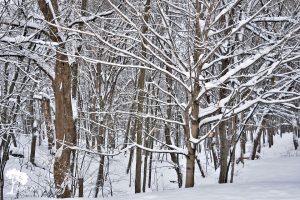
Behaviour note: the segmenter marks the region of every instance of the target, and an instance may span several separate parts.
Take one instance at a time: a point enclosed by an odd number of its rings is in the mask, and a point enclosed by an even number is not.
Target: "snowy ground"
[[[203,185],[190,189],[182,189],[159,192],[155,192],[136,195],[131,195],[108,198],[106,200],[123,200],[127,199],[138,200],[149,200],[153,199],[160,200],[192,200],[196,199],[217,200],[272,200],[300,200],[300,157],[280,157],[278,158],[253,161],[247,163],[248,167],[243,170],[239,175],[241,178],[237,179],[234,184],[224,184],[220,185],[216,184],[207,185]]]
[[[241,179],[237,179],[236,183],[232,184],[224,184],[220,185],[216,184],[198,186],[198,187],[190,189],[182,189],[133,195],[105,198],[107,200],[150,200],[154,199],[159,200],[192,200],[196,199],[217,200],[273,200],[300,200],[300,156],[296,157],[281,157],[273,159],[258,160],[252,162],[248,162],[249,166],[240,174]]]
[[[187,200],[202,199],[211,200],[215,199],[230,200],[290,200],[300,200],[300,150],[297,151],[293,150],[292,138],[292,134],[284,134],[282,139],[278,135],[274,138],[275,144],[272,148],[263,147],[261,152],[260,159],[254,161],[246,160],[244,166],[240,164],[236,166],[234,180],[234,184],[217,184],[217,178],[218,172],[214,172],[211,166],[206,166],[204,159],[202,165],[207,169],[206,174],[206,178],[203,178],[199,175],[198,168],[196,168],[196,186],[191,189],[175,189],[177,184],[171,184],[169,180],[174,179],[174,175],[166,173],[174,170],[166,170],[164,173],[161,168],[158,175],[164,182],[164,184],[160,183],[158,193],[155,188],[144,194],[133,194],[133,186],[128,191],[128,175],[126,177],[115,177],[118,182],[113,183],[114,196],[100,199],[111,200],[149,200],[153,199],[162,200]],[[122,163],[112,163],[112,166],[118,166],[111,171],[119,174],[118,168],[122,168]],[[92,186],[86,185],[86,190],[92,190]],[[26,200],[35,200],[43,198],[26,198]],[[124,174],[124,169],[120,170],[120,174]],[[5,200],[13,197],[11,196],[6,196]],[[249,144],[248,152],[251,148],[251,144]],[[8,182],[7,189],[10,189]]]

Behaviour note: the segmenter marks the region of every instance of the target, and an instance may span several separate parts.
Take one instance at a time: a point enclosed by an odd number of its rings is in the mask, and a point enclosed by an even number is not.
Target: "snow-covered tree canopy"
[[[185,180],[185,187],[194,187],[194,165],[203,144],[219,155],[215,157],[215,168],[220,167],[220,182],[227,182],[230,163],[237,144],[243,144],[248,131],[257,128],[255,135],[259,135],[266,128],[299,127],[300,31],[300,2],[296,0],[207,0],[203,1],[197,0],[70,0],[0,0],[0,135],[1,139],[0,162],[3,171],[8,158],[11,141],[16,148],[20,143],[18,134],[31,136],[31,147],[30,162],[35,165],[35,151],[37,139],[46,141],[54,163],[53,173],[56,197],[69,197],[75,194],[76,188],[73,184],[77,175],[83,172],[84,155],[88,153],[101,156],[96,188],[103,187],[105,156],[119,155],[124,152],[129,152],[128,173],[135,157],[135,192],[141,192],[142,154],[146,155],[145,164],[151,153],[169,153],[177,174],[179,188],[182,184],[182,175],[177,154],[186,155],[187,165]],[[99,195],[97,188],[94,196]],[[214,151],[216,143],[218,151]],[[256,146],[253,154],[255,158]]]

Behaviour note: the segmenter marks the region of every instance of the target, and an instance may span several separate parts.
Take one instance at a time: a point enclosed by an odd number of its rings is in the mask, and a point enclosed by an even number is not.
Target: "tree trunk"
[[[240,142],[242,155],[243,154],[247,153],[246,152],[246,144],[247,140],[246,133],[244,130],[241,135]]]
[[[4,171],[6,163],[8,159],[8,154],[9,148],[6,147],[7,143],[2,141],[1,146],[2,147],[0,147],[3,153],[4,154],[0,155],[1,156],[2,156],[0,160],[1,161],[0,164],[0,200],[4,200],[4,193],[3,195],[4,189],[4,183],[5,185],[4,178]],[[5,137],[4,135],[3,137]]]
[[[297,126],[296,131],[297,129],[296,135],[299,139],[300,137],[300,130],[299,126],[300,128],[300,124],[297,120]],[[299,114],[298,115],[299,117]],[[298,118],[298,120],[299,120],[299,119]]]
[[[268,138],[269,148],[271,148],[272,147],[274,142],[273,139],[273,133],[269,128],[268,133]]]
[[[171,159],[174,164],[175,168],[174,166],[177,175],[177,179],[178,187],[181,188],[182,186],[182,175],[180,167],[179,162],[175,153],[170,153]],[[171,124],[169,123],[165,123],[165,140],[167,145],[175,145],[173,144],[172,143],[171,137],[171,132],[170,128]],[[172,87],[173,83],[172,78],[168,75],[166,75],[167,89],[170,94],[172,93]],[[173,106],[169,105],[167,107],[166,113],[167,115],[167,119],[171,119],[172,111],[172,107]],[[168,67],[167,66],[167,71],[170,73],[172,73],[172,69]],[[167,101],[168,104],[172,104],[171,103],[171,97],[169,97]]]
[[[4,167],[3,169],[1,165],[0,168],[0,200],[4,200],[4,193],[3,195],[4,189]]]
[[[9,151],[11,140],[11,136],[6,133],[1,137],[3,137],[0,148],[1,152],[0,157],[1,155],[0,160],[0,194],[1,200],[5,200],[3,198],[4,183],[5,185],[4,178],[4,171],[6,164],[9,159]]]
[[[84,184],[84,179],[83,178],[79,178],[78,180],[79,190],[79,197],[83,197],[84,196],[83,191],[84,191],[84,187],[83,182]]]
[[[135,193],[140,193],[141,191],[141,176],[142,158],[142,153],[141,148],[136,148],[136,163],[135,180]],[[140,125],[138,125],[137,140],[137,144],[142,145],[142,126]],[[137,122],[140,124],[143,122]]]
[[[31,143],[30,156],[30,161],[34,166],[35,164],[35,155],[36,151],[37,135],[36,136],[37,126],[36,128],[37,124],[35,123],[34,114],[35,116],[34,110],[33,93],[30,95],[29,110],[30,115],[29,117],[30,125],[30,129],[29,127],[31,133],[32,139]],[[36,85],[35,83],[34,85]]]
[[[55,78],[52,85],[55,99],[55,124],[56,146],[56,150],[57,150],[54,163],[54,179],[57,198],[66,198],[71,197],[71,192],[68,178],[72,176],[72,172],[70,172],[70,160],[73,146],[76,145],[76,136],[75,123],[73,118],[72,101],[72,70],[68,60],[67,50],[56,26],[52,25],[48,25],[49,29],[49,36],[52,41],[60,43],[58,47],[59,51],[56,51]],[[49,3],[45,0],[38,0],[38,5],[44,16],[45,20],[52,23],[59,19],[54,19],[53,13],[51,12],[52,8],[56,16],[60,16],[57,0],[51,0],[51,8],[49,7]]]
[[[95,196],[93,197],[97,198],[98,197],[99,189],[103,187],[104,183],[104,165],[105,157],[101,155],[100,157],[100,161],[98,170],[98,174],[96,183]]]
[[[294,127],[293,138],[293,142],[295,150],[297,150],[299,145],[298,139],[297,136],[297,127]]]
[[[90,121],[89,128],[90,132],[91,144],[91,149],[94,149],[96,146],[96,139],[95,139],[97,134],[98,128],[96,125],[97,121],[96,123],[96,94],[91,94],[92,96],[91,101],[91,105],[89,109],[90,113],[90,117],[89,115]]]
[[[35,165],[35,156],[36,148],[37,136],[33,133],[32,137],[31,146],[30,158],[30,162],[34,165]]]
[[[153,154],[154,153],[150,152],[149,163],[149,168],[148,183],[148,188],[151,188],[152,174],[152,162]],[[150,137],[150,148],[153,148],[153,141]]]
[[[191,123],[191,127],[187,124],[185,126],[185,134],[187,138],[187,146],[188,154],[186,157],[187,161],[186,162],[186,181],[185,188],[194,187],[194,176],[195,168],[196,150],[195,145],[189,141],[190,137],[190,132],[193,138],[198,138],[199,134],[199,122],[198,118],[199,114],[199,103],[196,99],[199,93],[200,89],[200,85],[196,82],[194,86],[194,91],[192,94],[192,106],[191,111],[192,119],[190,119]],[[189,116],[189,111],[185,111],[187,112],[185,113],[186,117]],[[191,132],[190,131],[191,128]]]
[[[144,96],[145,80],[146,70],[142,67],[139,71],[137,87],[138,89],[137,102],[138,104],[137,109],[137,113],[139,114],[143,114]],[[141,191],[141,178],[142,156],[142,152],[140,148],[136,148],[136,160],[135,181],[135,193],[140,193]],[[138,117],[137,120],[137,127],[136,132],[137,134],[136,141],[138,145],[142,145],[143,125],[143,121],[142,117]],[[151,0],[147,0],[145,5],[144,10],[143,18],[146,23],[148,23],[149,17],[149,13]],[[147,42],[144,38],[142,43],[141,45],[142,57],[146,57],[147,56],[146,51],[146,47],[144,46],[148,43]],[[141,30],[142,34],[145,34],[148,30],[148,29],[147,25],[143,25]]]
[[[197,164],[200,171],[202,177],[205,178],[205,174],[203,169],[201,165],[200,159],[198,158],[196,158]]]
[[[99,189],[100,188],[102,188],[104,184],[104,171],[105,157],[102,155],[100,155],[100,159],[97,178],[96,184],[95,197],[96,198],[98,197]],[[106,131],[106,127],[104,126],[100,126],[99,131],[97,138],[97,148],[99,153],[101,153],[104,145]],[[103,124],[103,123],[104,122],[100,123]]]
[[[234,146],[233,150],[233,154],[231,160],[231,170],[230,183],[233,183],[234,174],[235,166],[235,150],[236,150]]]
[[[265,144],[265,138],[266,134],[264,130],[263,132],[263,136],[262,134],[263,138],[263,144]],[[281,136],[282,138],[282,135]]]
[[[231,125],[230,125],[226,127],[226,121],[222,120],[219,125],[218,128],[220,143],[220,168],[219,179],[219,183],[227,183],[228,179],[228,159],[229,143],[227,139],[228,132],[227,128],[232,128]],[[234,12],[235,11],[231,10],[228,14],[228,19],[224,15],[221,19],[221,21],[224,25],[226,27],[225,34],[228,34],[233,26],[233,21],[232,17]],[[221,61],[221,71],[220,75],[223,75],[227,73],[231,62],[232,62],[232,58],[228,57],[227,58]],[[225,98],[227,97],[228,91],[226,88],[226,84],[225,84],[220,88],[219,95],[219,99],[220,101]],[[230,47],[227,47],[222,50],[222,55],[227,55],[232,54]],[[235,43],[231,44],[229,43],[233,42],[227,39],[226,42],[228,42],[228,46],[230,46],[234,47]],[[221,107],[219,111],[222,115],[222,108]],[[229,124],[231,124],[230,121]]]
[[[131,114],[128,119],[124,138],[124,143],[122,149],[126,148],[128,145],[129,134],[130,132],[131,119],[131,117],[132,119]],[[131,107],[133,107],[132,105]]]
[[[225,122],[223,121],[224,122],[220,122],[219,129],[220,147],[220,168],[219,179],[219,183],[227,183],[227,168],[228,150],[228,146],[227,135],[226,131]]]
[[[232,142],[230,142],[234,145],[232,150],[230,158],[231,164],[231,170],[230,183],[233,183],[234,174],[235,166],[235,159],[236,147],[237,131],[237,117],[235,117],[237,116],[233,117],[232,122]]]
[[[126,172],[127,172],[128,175],[129,171],[131,171],[131,167],[134,155],[134,148],[130,148],[129,158]],[[135,120],[130,132],[130,137],[131,141],[135,141],[135,134],[134,130],[136,130],[136,125],[137,121]]]
[[[191,148],[190,149],[188,152],[188,156],[186,156],[186,181],[185,186],[186,188],[193,187],[194,185],[194,180],[195,164],[195,157],[196,159],[195,153],[195,149]]]
[[[229,126],[226,127],[226,121],[222,121],[219,123],[218,130],[220,142],[220,164],[219,183],[227,183],[228,171],[227,165],[229,146],[227,138],[228,130]],[[229,59],[226,59],[222,61],[222,71],[225,72],[229,69],[228,68],[230,61]],[[226,94],[227,92],[225,89],[221,88],[219,94],[219,96],[220,100],[224,98],[226,98]],[[221,107],[219,112],[222,113],[221,109]]]
[[[146,187],[147,173],[147,166],[148,156],[149,152],[147,150],[145,153],[144,162],[143,177],[143,182],[142,191],[144,192],[146,191]]]
[[[67,184],[68,178],[71,174],[70,169],[70,161],[72,149],[73,146],[76,145],[76,139],[75,126],[73,118],[72,103],[71,98],[71,74],[70,65],[68,64],[68,60],[67,55],[63,54],[57,52],[56,71],[56,75],[55,79],[53,83],[53,87],[55,99],[55,105],[56,109],[55,117],[56,145],[57,153],[55,157],[54,168],[54,176],[55,184],[57,192],[57,197],[62,198],[66,198],[71,197],[71,193],[69,185]]]
[[[191,97],[190,101],[191,111],[188,107],[185,111],[184,116],[186,123],[184,127],[184,133],[187,141],[187,145],[188,154],[186,157],[187,161],[186,162],[186,181],[185,188],[193,187],[194,185],[195,160],[196,158],[196,149],[195,144],[190,142],[190,134],[194,138],[198,138],[199,134],[199,125],[200,121],[199,116],[199,110],[200,108],[198,96],[201,88],[199,80],[201,73],[203,65],[202,61],[199,60],[201,53],[202,53],[199,47],[201,46],[201,28],[199,23],[195,23],[195,39],[193,57],[193,61],[195,65],[195,70],[196,78],[194,81],[193,87],[191,91]],[[196,4],[195,6],[196,10],[195,21],[197,22],[200,20],[201,6],[200,2],[196,0]]]
[[[42,100],[42,109],[44,117],[46,127],[48,143],[48,150],[52,150],[52,148],[54,144],[54,140],[53,129],[51,113],[50,103],[50,99],[48,99],[45,97],[43,97]]]
[[[257,148],[259,144],[260,139],[263,131],[262,130],[263,126],[265,126],[265,116],[267,115],[262,115],[261,119],[256,130],[257,135],[256,136],[256,137],[253,143],[253,147],[251,156],[251,160],[254,160],[256,157]]]
[[[253,142],[254,142],[254,138],[253,134],[254,130],[252,127],[250,130],[250,141]]]
[[[213,159],[214,167],[216,171],[219,166],[218,159],[218,158],[215,147],[215,143],[213,141],[211,144],[211,148]]]

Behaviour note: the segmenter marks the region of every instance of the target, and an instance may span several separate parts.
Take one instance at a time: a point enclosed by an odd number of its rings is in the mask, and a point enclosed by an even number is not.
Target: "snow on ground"
[[[196,199],[215,200],[294,200],[300,200],[300,157],[281,157],[279,158],[253,161],[250,167],[245,168],[240,175],[243,179],[237,179],[236,183],[232,184],[224,184],[220,185],[216,184],[198,186],[190,189],[181,189],[133,195],[135,194],[106,198],[106,200],[153,200],[151,199],[160,200],[192,200]]]
[[[275,159],[255,160],[257,161],[247,162],[248,167],[243,170],[239,175],[239,177],[234,184],[214,184],[197,186],[197,187],[189,189],[181,189],[165,191],[134,195],[130,195],[107,198],[104,199],[108,200],[149,200],[153,199],[160,200],[192,200],[196,199],[215,200],[271,200],[300,200],[300,157],[280,157]]]
[[[263,147],[260,155],[260,159],[254,161],[246,160],[244,166],[240,164],[236,166],[234,180],[234,184],[217,184],[217,180],[218,172],[214,172],[212,165],[206,165],[205,158],[201,158],[202,165],[206,169],[206,178],[202,178],[197,167],[195,168],[196,172],[196,187],[189,189],[175,189],[177,184],[171,184],[169,180],[174,179],[174,171],[164,164],[157,165],[159,173],[155,173],[160,186],[154,187],[143,194],[133,194],[134,187],[128,188],[129,181],[127,176],[124,172],[126,160],[123,164],[121,159],[115,159],[111,164],[112,169],[111,173],[114,197],[99,198],[107,200],[149,200],[153,199],[162,200],[173,200],[180,199],[187,200],[201,199],[214,200],[214,199],[231,200],[300,200],[300,150],[296,151],[293,149],[292,134],[284,134],[282,139],[277,134],[274,138],[274,147],[268,148],[267,144]],[[93,190],[94,180],[89,185],[87,180],[85,190]],[[34,200],[43,198],[26,198],[26,200]],[[251,149],[251,144],[248,144],[249,152]],[[185,159],[180,161],[184,165]]]

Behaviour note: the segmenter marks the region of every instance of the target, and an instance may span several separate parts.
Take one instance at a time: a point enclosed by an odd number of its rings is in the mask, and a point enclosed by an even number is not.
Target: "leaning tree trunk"
[[[265,119],[266,115],[263,115],[260,121],[256,130],[256,138],[254,139],[252,152],[251,156],[251,160],[254,160],[256,157],[257,150],[260,140],[261,136],[263,132],[262,129],[264,125],[265,127]]]
[[[57,198],[66,198],[71,197],[71,192],[68,178],[73,175],[70,171],[70,163],[72,148],[76,143],[76,136],[75,123],[73,118],[72,101],[72,70],[68,61],[67,50],[63,40],[60,36],[58,29],[55,25],[49,25],[49,36],[52,41],[60,43],[58,47],[59,51],[56,51],[55,76],[52,84],[55,100],[55,124],[56,146],[56,154],[54,164],[54,179]],[[45,1],[47,0],[38,0],[38,5],[45,18],[45,20],[52,23],[56,23],[57,19],[56,16],[61,16],[58,8],[59,6],[57,0]]]

